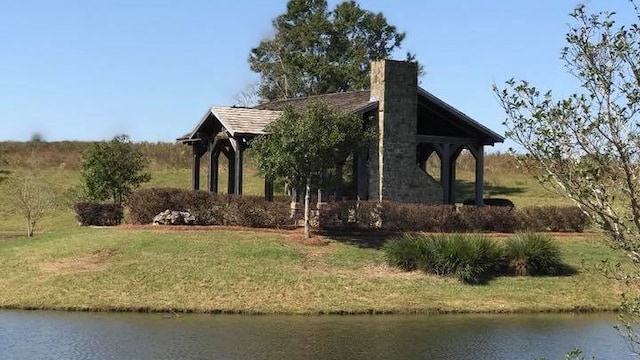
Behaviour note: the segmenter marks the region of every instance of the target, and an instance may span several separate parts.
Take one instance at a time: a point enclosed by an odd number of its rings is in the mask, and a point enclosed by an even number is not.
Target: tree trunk
[[[305,192],[305,196],[304,223],[304,236],[306,239],[310,238],[310,226],[309,215],[310,211],[309,207],[310,203],[310,179],[307,179],[307,182]]]
[[[27,220],[27,236],[29,237],[33,237],[35,225],[30,216],[29,216]]]

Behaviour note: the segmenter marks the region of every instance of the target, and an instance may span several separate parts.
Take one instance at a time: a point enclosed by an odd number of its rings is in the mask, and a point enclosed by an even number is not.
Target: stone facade
[[[417,138],[416,140],[417,122],[417,64],[410,62],[386,60],[371,63],[371,99],[378,101],[377,125],[378,141],[371,146],[369,156],[369,200],[392,200],[404,202],[429,203],[441,203],[443,194],[441,185],[419,167],[416,160]]]

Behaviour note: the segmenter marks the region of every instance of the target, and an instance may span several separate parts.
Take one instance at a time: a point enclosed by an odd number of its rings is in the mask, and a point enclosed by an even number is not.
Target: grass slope
[[[577,275],[561,277],[499,277],[482,286],[463,285],[455,279],[428,275],[418,272],[403,272],[385,265],[383,251],[364,241],[335,237],[325,246],[304,245],[289,239],[297,233],[215,230],[178,231],[167,229],[118,227],[114,228],[73,228],[46,233],[31,240],[20,238],[0,242],[0,290],[0,307],[93,310],[175,311],[308,314],[331,313],[498,312],[613,310],[618,307],[622,285],[605,278],[594,268],[603,257],[622,260],[625,267],[630,265],[592,235],[562,238],[560,242],[567,262],[578,269]]]
[[[330,236],[328,246],[309,246],[290,240],[300,234],[253,231],[230,231],[219,229],[180,231],[156,228],[90,228],[78,227],[64,195],[68,189],[79,184],[80,153],[90,144],[71,142],[58,143],[0,143],[0,202],[5,203],[11,188],[5,179],[27,172],[47,183],[62,201],[37,227],[35,239],[23,237],[23,219],[7,206],[0,208],[0,307],[113,310],[137,310],[312,314],[317,313],[558,311],[614,309],[618,306],[622,285],[599,274],[594,268],[604,257],[617,259],[621,256],[604,245],[596,235],[565,237],[560,240],[565,260],[579,270],[576,275],[564,277],[504,277],[495,279],[485,286],[466,286],[453,279],[427,275],[417,272],[406,273],[386,266],[379,242],[368,238],[349,239]],[[547,194],[528,176],[521,173],[514,167],[512,158],[502,154],[487,154],[486,159],[485,188],[489,196],[510,198],[519,206],[563,203],[558,197]],[[137,145],[148,157],[152,181],[144,186],[171,186],[188,188],[190,179],[188,148],[180,145],[143,143]],[[473,162],[462,156],[457,168],[459,200],[473,193]],[[251,165],[248,157],[244,189],[247,194],[262,194],[262,181]],[[222,168],[220,189],[226,189]],[[624,266],[633,266],[622,258]]]

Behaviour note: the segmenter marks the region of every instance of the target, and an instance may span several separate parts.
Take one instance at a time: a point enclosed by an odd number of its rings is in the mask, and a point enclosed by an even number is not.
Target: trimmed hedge
[[[392,231],[455,232],[540,232],[547,231],[582,232],[589,223],[588,218],[580,209],[574,206],[555,206],[527,207],[520,209],[497,206],[465,206],[417,204],[388,201],[341,201],[324,203],[319,211],[316,224],[321,229],[380,229]],[[278,197],[271,203],[258,196],[240,196],[170,188],[149,188],[136,191],[129,197],[127,205],[129,211],[127,221],[136,224],[150,224],[156,215],[168,209],[173,210],[188,211],[196,217],[196,225],[237,225],[253,227],[269,227],[274,228],[294,225],[297,220],[290,217],[289,197]]]
[[[289,203],[278,197],[276,201],[268,202],[261,197],[253,196],[242,196],[210,193],[205,191],[194,191],[185,189],[165,188],[149,188],[136,191],[129,198],[127,203],[128,211],[128,222],[136,224],[150,224],[156,215],[168,209],[173,210],[188,211],[195,216],[197,225],[234,225],[254,227],[268,227],[275,228],[292,225],[293,221],[290,217]]]
[[[378,202],[372,201],[344,201],[324,204],[321,209],[319,227],[323,229],[370,229],[374,228],[395,231],[454,232],[502,232],[507,233],[531,231],[582,232],[589,223],[589,219],[577,206],[557,206],[527,207],[518,210],[501,206],[464,206],[457,208],[452,205],[437,205],[402,203],[387,201]]]
[[[576,206],[534,206],[527,207],[517,210],[518,226],[519,231],[540,232],[548,231],[557,232],[582,232],[589,224],[589,217]]]
[[[121,205],[108,203],[85,202],[74,203],[74,209],[77,219],[81,225],[86,226],[92,225],[97,226],[113,226],[118,225],[122,222],[123,216],[123,208]]]

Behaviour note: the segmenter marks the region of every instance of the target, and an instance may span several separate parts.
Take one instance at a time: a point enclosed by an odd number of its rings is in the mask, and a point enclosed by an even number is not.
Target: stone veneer
[[[412,62],[385,60],[371,62],[371,99],[379,101],[377,120],[378,141],[371,146],[369,157],[369,199],[390,200],[405,202],[432,203],[441,203],[443,198],[441,185],[430,176],[418,167],[416,159],[417,142],[416,138],[417,124],[417,64]]]

